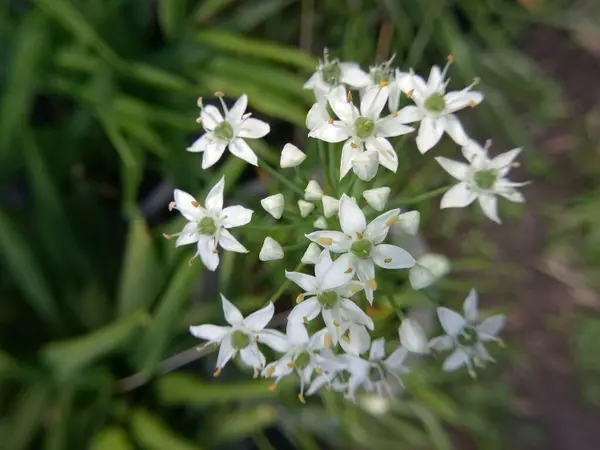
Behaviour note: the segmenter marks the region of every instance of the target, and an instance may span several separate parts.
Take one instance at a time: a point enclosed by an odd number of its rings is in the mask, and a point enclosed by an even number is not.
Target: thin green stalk
[[[420,195],[410,198],[403,200],[402,199],[395,202],[388,207],[392,208],[409,205],[422,202],[423,201],[431,198],[436,197],[446,192],[453,185],[448,185],[430,191]]]
[[[259,158],[260,166],[264,169],[271,175],[284,185],[288,187],[291,190],[303,197],[304,193],[303,189],[297,186],[282,174],[278,172],[275,168],[271,167],[264,159]]]
[[[324,142],[318,139],[318,151],[321,164],[324,174],[324,178],[326,186],[326,191],[334,192],[334,185],[330,176],[329,169],[328,171],[330,165],[326,147]]]
[[[271,302],[274,303],[279,299],[288,288],[292,282],[288,279],[286,279],[286,280],[280,287],[271,297],[268,301],[267,303]],[[304,263],[300,263],[294,270],[294,272],[296,272],[300,271],[304,267]]]
[[[340,158],[335,156],[340,156],[336,150],[336,144],[329,143],[328,147],[329,165],[329,175],[332,182],[332,193],[334,193],[335,197],[338,198],[339,194],[338,190],[340,185],[338,176],[339,172],[339,167]],[[336,165],[336,159],[338,163]],[[338,169],[336,174],[336,168]],[[333,184],[335,184],[335,189],[333,185]]]

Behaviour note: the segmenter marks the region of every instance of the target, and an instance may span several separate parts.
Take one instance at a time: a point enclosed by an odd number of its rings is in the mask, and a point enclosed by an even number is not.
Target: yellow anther
[[[223,92],[219,91],[218,91],[213,94],[217,97],[223,97],[226,95]]]
[[[357,233],[357,237],[359,240],[364,238],[364,237],[363,233],[357,232],[356,235]]]
[[[377,285],[375,279],[369,279],[368,282],[369,287],[374,291],[377,289]]]
[[[333,119],[329,119],[328,121],[328,125],[329,123],[330,125],[334,123],[334,120]]]
[[[197,118],[196,121],[197,124],[200,125],[201,125],[202,121],[201,118]]]
[[[259,341],[259,337],[257,334],[254,339],[254,340],[257,344]]]
[[[398,216],[393,216],[393,217],[387,220],[384,225],[388,227],[390,227],[397,222],[399,221]]]
[[[386,81],[382,81],[379,83],[379,87],[382,88],[387,86],[390,84]]]
[[[347,97],[348,102],[351,102],[353,99],[352,93],[353,92],[349,91],[348,90]]]
[[[316,368],[315,371],[317,375],[322,375],[323,373],[324,372],[320,369]]]
[[[334,321],[333,322],[334,327],[340,327],[340,324],[338,322]]]
[[[258,378],[259,374],[259,370],[256,368],[254,368],[254,372],[253,377],[254,379]]]
[[[289,368],[293,368],[296,367],[296,364],[293,362],[291,362],[287,364],[288,369]]]
[[[203,99],[202,97],[198,97],[197,102],[197,106],[201,108],[203,107]]]
[[[172,202],[170,202],[168,206],[170,212],[171,211],[175,208],[176,208],[176,204],[173,200]]]
[[[275,370],[275,367],[270,367],[266,369],[266,374],[269,378],[270,377],[274,374]]]
[[[412,98],[414,91],[414,89],[411,89],[411,90],[406,93],[408,94],[406,94],[408,98]]]
[[[268,390],[269,389],[272,392],[276,391],[277,387],[274,383],[273,385],[269,386]]]
[[[164,238],[169,240],[173,238],[173,236],[165,233],[162,234]]]
[[[345,334],[345,335],[342,336],[342,339],[348,343],[350,343],[350,338],[349,336]]]
[[[453,55],[448,55],[447,57],[447,61],[450,65],[451,64],[454,62],[454,58]]]
[[[476,102],[473,100],[472,99],[469,103],[469,104],[473,109],[476,105],[477,107],[477,102]]]
[[[350,268],[348,269],[343,273],[348,274],[349,274],[353,272],[353,270],[354,269]]]
[[[358,145],[354,143],[351,143],[351,147],[354,148],[358,148]]]
[[[188,264],[190,265],[188,266],[192,266],[194,262],[195,256],[192,256],[190,259]]]
[[[197,208],[198,206],[199,208],[199,204],[196,200],[192,200],[194,201],[191,201],[192,206]]]
[[[305,296],[304,294],[299,294],[296,299],[296,303],[298,304],[302,302],[303,300],[304,302]]]
[[[301,403],[306,404],[306,402],[304,397],[300,392],[298,395],[298,399],[299,399]]]
[[[213,249],[212,252],[213,254],[217,254],[218,253],[217,249]]]
[[[397,111],[395,112],[393,112],[392,115],[394,117],[398,117],[398,115],[399,115]]]
[[[358,284],[354,284],[350,286],[350,288],[351,292],[355,293],[360,291],[362,288]]]
[[[304,324],[308,324],[309,322],[307,317],[303,317],[303,320]]]
[[[384,261],[385,263],[389,263],[393,260],[390,258],[385,258]]]
[[[326,348],[330,348],[332,344],[332,339],[330,334],[328,332],[324,337],[324,347]]]
[[[213,374],[214,377],[218,377],[221,373],[221,369],[219,367]]]
[[[517,168],[521,166],[522,165],[518,162],[513,162],[511,165],[512,167]]]
[[[317,238],[317,243],[321,244],[322,245],[332,245],[333,243],[333,239],[331,238],[319,238],[318,240]]]

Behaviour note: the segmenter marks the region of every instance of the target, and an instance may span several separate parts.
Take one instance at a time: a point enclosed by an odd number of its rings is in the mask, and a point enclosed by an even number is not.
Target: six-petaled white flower
[[[447,357],[442,368],[447,371],[452,371],[466,365],[470,375],[475,376],[473,365],[483,367],[487,361],[494,361],[485,348],[484,343],[493,341],[501,342],[497,336],[504,326],[506,320],[504,315],[494,315],[481,322],[479,320],[477,292],[473,289],[466,298],[463,307],[464,316],[454,311],[444,307],[437,308],[437,312],[440,323],[446,334],[432,339],[429,344],[432,349],[440,351],[449,350],[455,350]]]
[[[258,166],[257,156],[244,139],[260,139],[269,133],[270,129],[268,124],[260,120],[250,117],[251,113],[245,113],[247,106],[247,97],[244,93],[229,110],[222,98],[222,93],[217,93],[225,114],[224,117],[217,107],[210,105],[203,106],[201,99],[198,101],[201,111],[199,119],[206,132],[186,150],[193,152],[204,152],[202,163],[203,170],[212,166],[222,157],[226,147],[235,156],[253,165]]]
[[[334,253],[343,253],[337,261],[341,260],[350,267],[354,268],[359,279],[365,284],[364,289],[368,300],[371,304],[373,300],[373,292],[376,288],[375,275],[375,265],[388,269],[400,269],[412,267],[415,263],[414,258],[405,250],[395,245],[383,244],[392,225],[397,222],[400,209],[395,209],[380,215],[367,225],[364,213],[351,198],[344,194],[340,201],[339,221],[342,231],[317,231],[307,235],[309,239]]]
[[[525,200],[522,194],[514,188],[523,186],[528,183],[512,182],[505,178],[521,150],[519,147],[490,159],[487,154],[490,140],[483,149],[474,141],[469,141],[462,149],[463,154],[470,164],[459,162],[442,157],[436,158],[437,162],[453,177],[460,181],[446,192],[441,200],[440,208],[465,207],[477,199],[481,208],[486,216],[495,222],[500,223],[497,208],[497,194],[513,202],[523,203]]]
[[[164,236],[168,238],[178,236],[176,246],[197,243],[197,251],[193,258],[198,255],[208,270],[215,271],[219,263],[219,257],[217,249],[217,244],[226,250],[242,253],[249,251],[235,239],[228,229],[245,225],[250,222],[253,211],[238,205],[223,208],[224,176],[210,191],[206,197],[204,206],[200,205],[192,195],[178,189],[174,190],[174,200],[168,207],[178,209],[188,222],[180,233]]]

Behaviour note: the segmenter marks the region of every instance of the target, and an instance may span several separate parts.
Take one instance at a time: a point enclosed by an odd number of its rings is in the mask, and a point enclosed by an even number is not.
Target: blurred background
[[[186,450],[236,449],[596,449],[600,448],[600,97],[600,5],[593,0],[3,0],[0,13],[0,449]],[[427,246],[452,258],[451,276],[424,292],[433,301],[459,305],[472,285],[479,288],[483,305],[508,314],[507,347],[496,354],[499,362],[472,380],[465,374],[443,374],[428,364],[417,365],[407,382],[410,396],[388,400],[368,398],[354,406],[328,391],[300,405],[293,384],[273,393],[266,389],[271,382],[254,380],[232,366],[213,381],[214,356],[196,351],[197,342],[186,333],[187,325],[220,321],[219,286],[245,313],[259,307],[281,283],[281,266],[260,265],[252,258],[224,257],[217,273],[206,274],[199,263],[188,268],[189,249],[174,249],[160,234],[179,230],[182,221],[166,209],[175,186],[202,197],[224,172],[229,198],[257,209],[270,177],[235,158],[225,158],[214,171],[201,171],[199,155],[184,151],[202,131],[196,123],[198,95],[211,102],[215,90],[234,98],[247,92],[252,113],[272,124],[268,141],[251,142],[262,158],[276,162],[286,141],[304,147],[304,117],[314,98],[302,88],[326,45],[333,57],[360,62],[365,67],[397,55],[393,64],[425,74],[452,53],[451,86],[466,85],[479,76],[486,101],[463,117],[474,139],[494,138],[493,153],[523,146],[522,165],[512,178],[534,182],[524,189],[527,205],[501,204],[505,224],[498,226],[471,211],[439,211],[437,198],[419,205]],[[401,157],[396,190],[407,198],[447,183],[444,173],[411,146]],[[414,295],[404,290],[396,299],[407,308],[415,302]],[[261,232],[247,231],[244,237],[259,249]],[[436,152],[453,155],[457,149],[447,141]],[[278,306],[280,324],[288,302],[285,297]],[[290,270],[295,264],[293,258],[281,262]]]

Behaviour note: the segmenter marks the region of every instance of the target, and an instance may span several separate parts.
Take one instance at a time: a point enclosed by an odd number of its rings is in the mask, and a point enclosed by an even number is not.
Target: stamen
[[[383,81],[379,83],[379,88],[382,88],[387,86],[390,84],[386,81]]]
[[[273,385],[269,386],[268,390],[269,389],[272,392],[276,391],[277,387],[274,383]]]
[[[169,234],[164,233],[162,234],[165,239],[169,240],[173,238],[174,237],[173,235],[169,235]]]
[[[218,377],[221,373],[221,368],[217,368],[215,372],[213,374],[214,377]]]
[[[412,99],[414,91],[414,89],[412,89],[406,93],[407,97],[410,99]]]
[[[219,98],[219,100],[225,113],[225,116],[228,112],[228,108],[223,98],[225,94],[223,92],[217,91],[214,95]]]
[[[351,143],[351,147],[354,148],[358,148],[358,145],[354,143]]]
[[[398,216],[393,216],[393,217],[387,220],[384,225],[388,227],[390,227],[397,222],[399,221]]]
[[[170,211],[171,211],[176,208],[176,202],[172,201],[173,202],[170,202],[168,206],[169,210]]]
[[[369,279],[368,282],[369,287],[374,291],[377,289],[377,285],[375,279]]]
[[[348,343],[350,343],[350,339],[349,335],[346,335],[346,334],[342,336],[342,339]]]
[[[447,58],[447,62],[448,64],[452,64],[454,62],[454,58],[453,55],[448,55]]]
[[[398,117],[398,112],[396,111],[397,112],[393,112],[392,115],[394,117]]]
[[[254,379],[258,378],[259,372],[257,368],[254,368],[254,372],[253,377]]]
[[[197,106],[202,109],[203,107],[203,99],[202,97],[198,97],[197,102]]]
[[[219,348],[220,344],[220,342],[215,342],[214,344],[215,348]]]
[[[254,339],[254,340],[257,344],[259,341],[259,337],[257,334]]]
[[[348,269],[343,273],[348,274],[349,274],[353,272],[353,268],[350,268]]]
[[[289,368],[293,368],[296,367],[296,364],[293,362],[291,362],[287,364],[288,369]]]
[[[358,232],[356,233],[359,240],[362,239],[363,239],[364,235],[362,233]]]
[[[353,92],[349,91],[348,90],[347,97],[348,102],[352,102],[353,98],[352,93]]]
[[[216,248],[213,250],[212,251],[213,254],[217,254],[218,252]]]
[[[476,105],[477,107],[477,102],[476,102],[473,100],[472,99],[469,103],[469,104],[473,109]]]
[[[269,367],[266,371],[266,375],[269,377],[271,377],[274,373],[275,371],[275,367]]]
[[[385,258],[384,261],[385,263],[389,263],[393,260],[390,258]]]
[[[361,289],[360,285],[354,284],[350,287],[351,292],[355,293],[360,291]]]
[[[303,320],[304,324],[308,324],[309,322],[307,317],[305,316],[304,315]]]
[[[330,348],[332,344],[332,338],[330,334],[328,332],[324,337],[324,347],[326,348]]]
[[[223,97],[226,95],[221,91],[217,91],[213,94],[217,97]]]
[[[339,328],[340,326],[340,325],[337,321],[333,321],[333,323],[334,327]]]
[[[517,162],[513,162],[511,165],[511,167],[512,167],[516,168],[521,166],[521,163]]]
[[[199,204],[196,200],[192,200],[194,201],[191,201],[192,206],[197,208],[198,206],[199,208]]]
[[[195,258],[195,255],[191,257],[188,264],[190,265],[188,266],[192,266]]]
[[[328,124],[332,125],[334,122],[334,120],[333,119],[329,119],[328,122]]]
[[[196,119],[196,123],[199,125],[201,125],[202,121],[200,117]]]
[[[306,402],[304,397],[300,392],[298,395],[298,399],[299,399],[301,403],[306,404]]]
[[[323,373],[323,371],[321,369],[317,368],[316,367],[315,371],[317,375],[322,375]]]
[[[303,300],[304,302],[305,296],[304,294],[299,294],[296,299],[296,303],[298,304],[302,302]]]
[[[317,238],[317,243],[321,244],[322,245],[332,245],[333,241],[333,239],[331,238],[319,238],[318,240]]]

